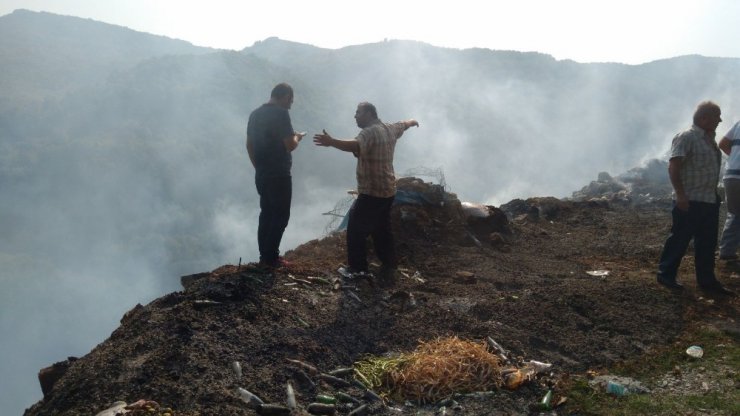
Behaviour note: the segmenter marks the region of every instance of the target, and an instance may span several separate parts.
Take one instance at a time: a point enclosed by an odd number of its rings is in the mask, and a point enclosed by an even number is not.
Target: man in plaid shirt
[[[355,139],[341,140],[333,138],[325,131],[314,136],[314,143],[319,146],[335,147],[340,150],[353,153],[357,159],[357,174],[358,197],[350,210],[347,232],[348,274],[361,274],[369,272],[366,254],[366,241],[368,236],[372,236],[375,251],[382,264],[382,274],[388,275],[397,266],[390,220],[390,213],[396,190],[396,183],[393,166],[393,159],[396,142],[408,128],[420,125],[415,119],[391,123],[384,123],[378,118],[375,106],[367,102],[363,102],[358,105],[355,115],[356,124],[362,129]]]
[[[721,121],[721,111],[718,105],[710,101],[706,101],[699,104],[694,114],[692,127],[673,138],[669,163],[669,175],[674,191],[674,206],[672,212],[672,227],[660,258],[657,276],[658,283],[671,289],[681,290],[683,286],[676,281],[678,269],[692,237],[694,242],[696,279],[699,289],[705,292],[720,294],[731,294],[716,278],[714,271],[719,215],[719,198],[717,192],[721,159],[720,151],[715,140],[715,131]]]

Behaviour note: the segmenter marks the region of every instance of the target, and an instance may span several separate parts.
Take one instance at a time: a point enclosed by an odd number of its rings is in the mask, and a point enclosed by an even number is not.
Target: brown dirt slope
[[[155,400],[179,414],[252,415],[256,412],[239,398],[236,389],[241,386],[270,403],[284,404],[287,381],[294,385],[299,406],[306,407],[319,393],[334,394],[340,389],[367,405],[366,414],[435,414],[444,405],[465,415],[530,414],[548,386],[557,388],[562,377],[608,366],[670,343],[692,319],[736,319],[738,298],[722,298],[698,310],[691,255],[683,262],[681,278],[688,290],[677,296],[654,282],[654,266],[671,221],[664,201],[637,205],[616,201],[563,201],[552,198],[516,200],[499,209],[488,206],[489,218],[468,217],[456,197],[410,178],[402,186],[436,198],[431,206],[405,205],[394,208],[394,227],[402,266],[391,285],[367,280],[343,282],[343,289],[332,284],[345,257],[343,232],[308,242],[285,255],[295,265],[272,274],[260,273],[251,266],[225,265],[211,272],[193,276],[186,290],[167,295],[145,306],[138,305],[122,318],[120,327],[87,355],[72,362],[44,399],[26,411],[26,415],[94,415],[117,401]],[[482,342],[489,336],[507,349],[515,365],[529,359],[552,363],[552,371],[515,390],[454,397],[454,402],[423,405],[393,401],[381,404],[357,385],[342,386],[300,370],[289,359],[310,363],[323,372],[349,366],[363,358],[411,351],[421,342],[451,336]],[[719,277],[733,290],[740,289],[738,277],[722,270]],[[348,414],[357,404],[338,405],[337,414]],[[240,361],[243,374],[240,379],[231,368],[232,361]],[[608,270],[608,276],[590,276],[587,271]]]

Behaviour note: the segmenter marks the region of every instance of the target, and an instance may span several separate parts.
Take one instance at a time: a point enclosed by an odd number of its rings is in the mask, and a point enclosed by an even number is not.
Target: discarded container
[[[114,416],[120,414],[125,411],[125,407],[127,406],[127,403],[122,401],[116,401],[111,407],[96,414],[96,416]]]
[[[287,361],[295,365],[304,370],[309,374],[311,375],[315,375],[319,374],[319,370],[314,366],[310,364],[297,360],[291,359],[287,359]]]
[[[329,372],[328,373],[328,374],[333,376],[340,377],[348,375],[354,373],[354,368],[352,367],[348,367],[346,368],[338,368]]]
[[[287,416],[291,414],[291,409],[284,406],[273,404],[266,404],[262,403],[256,408],[256,412],[260,415],[265,416]]]
[[[506,351],[499,343],[495,341],[492,337],[488,336],[486,339],[487,344],[495,351],[500,354],[506,355]]]
[[[514,370],[509,372],[504,375],[504,386],[508,389],[515,390],[526,381],[526,377],[524,373],[519,369],[512,369]]]
[[[238,379],[240,379],[242,376],[242,368],[239,361],[233,361],[231,364],[232,371],[233,371]]]
[[[531,360],[524,363],[525,364],[522,369],[527,375],[530,379],[532,375],[539,374],[543,373],[547,371],[552,367],[552,363],[546,363],[534,360]]]
[[[413,308],[417,306],[417,302],[414,296],[413,297],[413,293],[409,293],[408,303],[408,307]]]
[[[363,416],[367,413],[368,409],[368,405],[362,405],[357,408],[349,413],[348,416]]]
[[[316,396],[316,401],[320,403],[329,404],[335,404],[337,400],[336,399],[335,397],[327,395],[320,394]]]
[[[350,290],[349,290],[345,292],[348,296],[356,301],[361,304],[364,305],[364,303],[355,293]]]
[[[606,387],[606,391],[607,393],[612,394],[616,396],[624,396],[628,394],[628,389],[623,385],[619,383],[612,381],[608,381]]]
[[[489,398],[498,394],[494,391],[478,391],[480,392],[476,392],[463,394],[456,393],[455,396],[460,397],[468,397],[472,398],[481,399]]]
[[[421,283],[426,283],[426,280],[424,279],[419,271],[416,271],[410,278],[415,280]]]
[[[201,310],[205,308],[221,305],[221,302],[209,300],[210,299],[206,299],[204,300],[194,300],[193,303],[193,307],[197,310]]]
[[[336,408],[333,404],[315,403],[310,403],[306,409],[309,413],[316,415],[334,415],[336,412]]]
[[[638,381],[631,378],[612,375],[600,375],[595,377],[589,381],[589,385],[595,388],[602,389],[607,389],[608,392],[616,394],[620,392],[620,389],[616,387],[612,387],[612,389],[616,389],[612,392],[608,391],[609,387],[607,386],[610,384],[621,386],[630,394],[649,394],[650,390],[644,386]]]
[[[364,398],[365,398],[371,401],[381,401],[382,403],[382,398],[376,393],[370,389],[366,389],[364,393]]]
[[[361,402],[350,395],[346,393],[342,392],[336,392],[335,395],[336,399],[340,402],[349,403],[360,404]]]
[[[348,387],[351,385],[349,382],[343,379],[327,374],[322,373],[318,375],[319,378],[325,381],[332,386],[341,388]]]
[[[251,407],[257,407],[265,403],[257,396],[245,389],[238,387],[237,390],[239,397]]]
[[[323,284],[330,285],[331,283],[330,281],[326,279],[321,277],[307,276],[306,277],[307,280],[312,282],[316,281],[321,283]]]
[[[338,268],[337,272],[344,278],[350,280],[364,278],[372,278],[373,274],[369,272],[365,271],[353,272],[347,267],[341,266],[343,267]]]
[[[292,410],[296,409],[297,405],[294,389],[289,381],[286,386],[286,394],[287,398],[286,403],[287,403],[287,407]]]
[[[695,346],[690,346],[686,351],[686,353],[690,356],[694,358],[702,358],[703,356],[703,349],[699,346],[693,345]]]
[[[553,396],[552,390],[548,390],[544,397],[543,398],[540,403],[541,407],[545,410],[550,410],[551,408],[552,395]]]
[[[591,276],[598,277],[604,277],[609,275],[610,273],[610,271],[606,270],[595,270],[591,271],[587,271],[586,273]]]

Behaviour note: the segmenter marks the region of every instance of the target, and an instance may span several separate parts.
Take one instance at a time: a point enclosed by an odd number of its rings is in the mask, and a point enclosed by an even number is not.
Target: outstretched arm
[[[406,130],[412,126],[419,127],[419,122],[414,119],[408,119],[410,120],[403,121],[405,129]]]
[[[322,133],[314,135],[313,142],[318,146],[329,147],[333,147],[343,151],[350,152],[357,154],[360,150],[359,143],[355,140],[341,140],[331,137],[324,129]]]

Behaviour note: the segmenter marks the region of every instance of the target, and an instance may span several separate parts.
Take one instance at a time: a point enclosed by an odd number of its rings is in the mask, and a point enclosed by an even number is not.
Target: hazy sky
[[[19,8],[76,16],[128,27],[135,30],[185,40],[197,45],[228,49],[240,49],[271,36],[327,48],[376,42],[386,39],[418,40],[437,46],[457,48],[481,47],[497,50],[537,51],[549,54],[558,59],[572,59],[579,62],[619,62],[637,64],[659,59],[689,54],[724,57],[740,57],[739,30],[736,19],[740,14],[740,2],[733,0],[536,0],[498,1],[462,0],[439,2],[412,0],[377,0],[370,2],[350,2],[339,0],[292,0],[255,2],[168,0],[0,0],[0,16]]]

